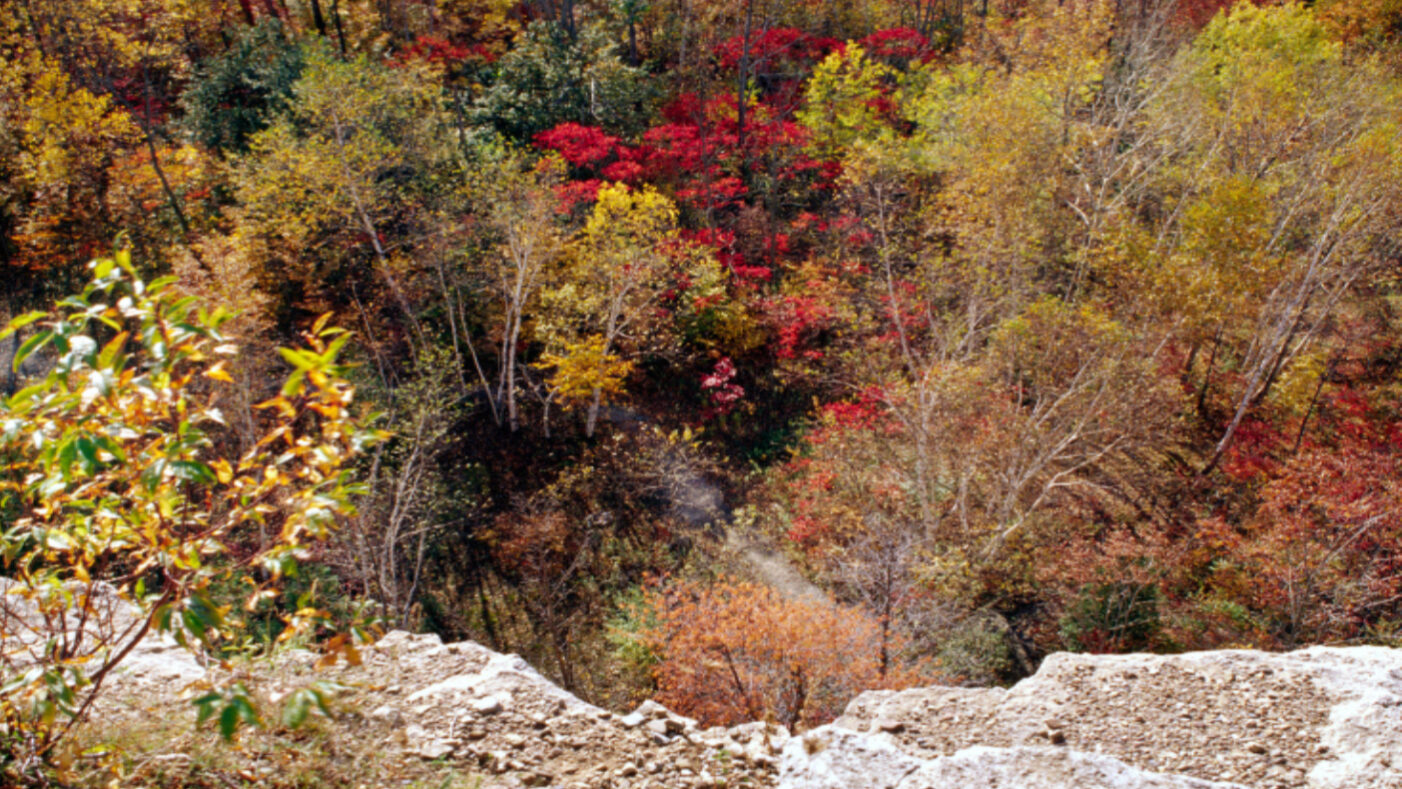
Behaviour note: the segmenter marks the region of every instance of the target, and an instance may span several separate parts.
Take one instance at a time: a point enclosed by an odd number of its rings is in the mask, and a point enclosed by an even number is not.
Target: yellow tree
[[[94,246],[113,232],[108,208],[109,172],[114,160],[131,150],[140,138],[139,130],[128,114],[108,98],[82,88],[52,62],[36,57],[24,62],[30,85],[20,88],[26,95],[19,96],[20,186],[28,195],[28,206],[17,235],[26,267],[37,270],[55,270],[96,251]]]
[[[837,158],[861,140],[877,137],[882,125],[877,105],[886,84],[893,81],[896,75],[894,69],[868,58],[862,47],[850,41],[846,47],[827,56],[814,70],[805,91],[805,106],[797,112],[797,120],[813,132],[812,148],[822,158]]]
[[[201,54],[221,45],[224,3],[198,3],[191,0],[55,0],[51,2],[18,4],[30,43],[77,86],[107,100],[124,111],[139,134],[138,138],[160,187],[161,198],[182,239],[188,242],[193,227],[179,185],[167,177],[165,151],[173,132],[168,126],[177,91],[193,76],[194,63]],[[134,231],[147,222],[144,212],[136,211],[120,219],[124,229]]]
[[[1155,375],[1163,331],[1145,331],[1132,313],[1122,321],[1075,282],[1091,257],[1084,245],[1089,234],[1072,201],[1081,150],[1099,139],[1100,104],[1113,53],[1114,3],[1033,2],[1016,18],[992,20],[948,69],[917,71],[893,98],[913,127],[908,136],[878,129],[878,144],[844,146],[845,198],[871,233],[870,314],[880,315],[876,325],[853,322],[868,338],[849,351],[841,376],[867,399],[858,429],[815,430],[813,456],[820,472],[802,475],[807,483],[842,493],[795,496],[795,534],[832,527],[838,555],[868,532],[916,534],[921,574],[947,602],[996,605],[1031,589],[1024,551],[1066,520],[1061,515],[1087,500],[1116,507],[1135,478],[1126,471],[1134,454],[1153,449],[1174,403]],[[861,72],[825,74],[831,85],[810,97],[847,96],[852,108],[808,118],[809,124],[830,134],[850,133],[844,115],[864,124]]]
[[[1035,11],[1015,20],[996,21],[963,53],[962,62],[945,71],[933,74],[908,111],[917,124],[910,142],[918,169],[938,175],[944,182],[926,217],[933,230],[949,238],[948,253],[922,261],[919,274],[928,299],[953,299],[959,307],[947,313],[951,319],[934,334],[948,338],[942,352],[959,356],[977,350],[995,325],[1013,315],[1045,290],[1059,286],[1066,264],[1060,251],[1067,245],[1071,218],[1064,205],[1068,158],[1082,142],[1085,131],[1078,124],[1092,106],[1106,71],[1114,12],[1112,3],[1099,0],[1085,4],[1038,3]]]
[[[580,364],[566,362],[558,367],[576,380],[557,382],[575,390],[581,387],[578,376],[597,376],[597,380],[586,387],[591,390],[585,434],[593,436],[608,379],[616,376],[618,360],[615,354],[626,344],[637,350],[645,340],[645,334],[657,324],[654,315],[658,298],[670,282],[671,261],[668,253],[677,233],[677,210],[671,201],[650,186],[635,189],[621,183],[602,187],[587,223],[574,242],[570,264],[559,285],[547,296],[552,314],[545,332],[555,335],[557,343],[565,346],[565,353],[587,353],[597,362],[582,369]]]
[[[250,152],[239,160],[235,178],[240,206],[236,236],[241,247],[263,266],[265,286],[277,294],[299,286],[312,297],[330,274],[344,274],[351,264],[367,257],[412,326],[417,318],[399,273],[417,235],[406,231],[422,227],[430,181],[452,173],[441,133],[447,127],[436,83],[414,67],[392,69],[363,57],[342,62],[323,46],[310,49],[289,110],[271,126],[251,137]]]
[[[1402,149],[1398,134],[1397,85],[1374,60],[1349,58],[1313,10],[1294,2],[1272,7],[1238,4],[1229,14],[1219,15],[1174,62],[1165,89],[1145,114],[1155,145],[1168,151],[1152,174],[1157,202],[1168,209],[1154,212],[1158,227],[1123,232],[1123,254],[1106,256],[1131,290],[1126,295],[1158,314],[1185,316],[1192,341],[1213,346],[1201,392],[1206,396],[1213,361],[1223,356],[1236,370],[1225,408],[1231,413],[1201,474],[1215,468],[1245,416],[1268,396],[1285,371],[1322,337],[1341,299],[1360,278],[1385,258],[1397,225]]]
[[[543,353],[537,367],[552,370],[548,383],[554,396],[568,408],[578,403],[606,402],[623,391],[634,364],[631,360],[626,360],[605,350],[605,338],[595,333],[577,341],[566,341],[561,349]]]
[[[815,147],[842,156],[844,200],[870,233],[873,276],[867,297],[879,305],[879,326],[860,327],[890,335],[906,380],[917,381],[935,363],[975,360],[998,325],[1046,292],[1066,292],[1071,269],[1080,257],[1074,208],[1066,206],[1073,172],[1067,165],[1090,135],[1082,126],[1096,105],[1107,71],[1114,20],[1113,3],[1098,0],[1084,4],[1037,3],[1015,18],[992,18],[949,67],[918,67],[898,76],[854,47],[828,57],[811,82],[802,119],[815,133]],[[871,102],[883,92],[900,124],[886,123]],[[871,372],[870,355],[857,356],[859,370]]]

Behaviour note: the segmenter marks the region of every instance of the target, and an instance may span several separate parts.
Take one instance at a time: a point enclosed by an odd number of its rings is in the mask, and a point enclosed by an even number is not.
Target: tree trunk
[[[6,372],[6,381],[5,392],[6,396],[13,396],[17,390],[18,378],[18,373],[17,356],[20,344],[19,332],[17,331],[11,334],[10,341],[9,369]]]
[[[750,40],[752,31],[754,7],[754,0],[747,0],[746,13],[742,43],[742,50],[737,79],[737,152],[740,157],[741,180],[748,183],[748,159],[745,153],[746,141],[746,117],[747,93],[750,63]]]
[[[333,22],[336,29],[340,53],[343,60],[347,55],[347,48],[344,30],[339,9],[339,0],[331,0],[331,13],[333,18]]]
[[[1308,423],[1318,403],[1319,398],[1322,392],[1322,388],[1333,368],[1332,361],[1320,375],[1309,405],[1302,419],[1291,451],[1292,455],[1297,454],[1301,447]]]
[[[313,16],[313,21],[319,35],[325,38],[329,37],[325,19],[320,4],[320,0],[311,0],[311,8]]]
[[[509,318],[510,322],[507,329],[507,336],[503,339],[502,380],[502,390],[498,397],[505,400],[507,408],[508,424],[511,433],[519,430],[519,419],[516,395],[516,386],[515,365],[522,317],[519,306]]]
[[[597,420],[601,405],[601,388],[594,388],[593,394],[586,422],[586,437],[593,437],[596,428]]]
[[[1196,399],[1196,412],[1205,425],[1207,420],[1205,411],[1206,407],[1206,400],[1214,369],[1220,342],[1221,329],[1219,328],[1213,339],[1213,344],[1204,373],[1204,377]]]

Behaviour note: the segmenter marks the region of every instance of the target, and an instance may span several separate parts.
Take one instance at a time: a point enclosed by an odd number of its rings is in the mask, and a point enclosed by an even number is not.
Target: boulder
[[[443,699],[467,695],[481,699],[491,698],[496,701],[490,705],[493,712],[498,712],[517,696],[527,697],[538,703],[544,701],[552,702],[561,712],[579,714],[597,714],[605,711],[583,701],[543,677],[520,656],[512,654],[497,654],[470,641],[450,646],[478,650],[486,659],[486,664],[478,671],[455,675],[414,692],[405,699],[408,704],[420,703],[439,704]],[[490,715],[485,706],[481,711]]]

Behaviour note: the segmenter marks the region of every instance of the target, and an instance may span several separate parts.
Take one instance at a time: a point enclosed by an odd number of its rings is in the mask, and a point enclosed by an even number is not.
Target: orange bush
[[[707,725],[731,725],[752,720],[770,720],[793,729],[821,724],[834,718],[852,697],[867,689],[907,687],[929,677],[926,663],[901,659],[883,660],[883,655],[902,655],[905,645],[882,628],[878,620],[860,610],[824,602],[785,600],[772,588],[724,579],[710,587],[683,581],[650,592],[643,603],[648,623],[641,636],[660,661],[653,667],[660,702]]]

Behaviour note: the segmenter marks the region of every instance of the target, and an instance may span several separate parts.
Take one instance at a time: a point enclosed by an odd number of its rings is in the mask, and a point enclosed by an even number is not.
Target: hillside
[[[1349,770],[1392,781],[1364,740],[1334,730],[1353,693],[1339,678],[1350,661],[1386,694],[1385,653],[1402,639],[1402,0],[0,0],[0,580],[0,786],[159,784],[170,789],[306,789],[353,784],[460,789],[477,781],[655,786],[795,782],[852,748],[894,765],[888,784],[1059,770],[1082,779],[1325,786]]]

